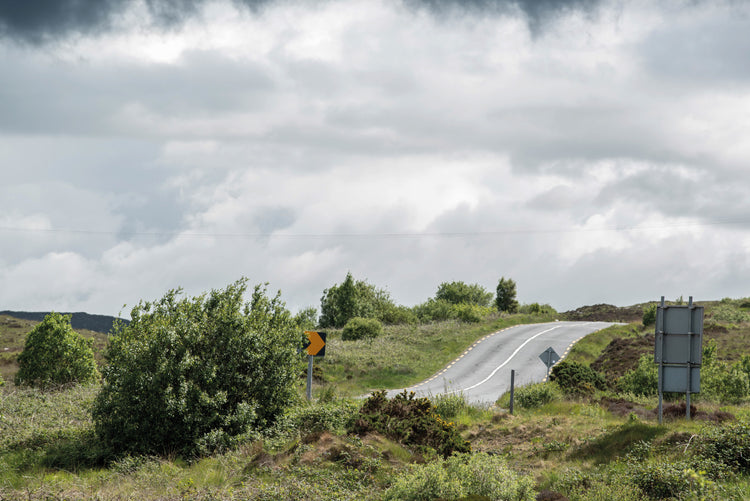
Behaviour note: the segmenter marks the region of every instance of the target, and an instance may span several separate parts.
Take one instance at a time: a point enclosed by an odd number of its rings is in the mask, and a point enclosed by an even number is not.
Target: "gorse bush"
[[[383,331],[383,325],[376,319],[355,317],[348,321],[342,331],[341,339],[345,341],[365,339],[374,339],[381,335]]]
[[[179,297],[180,290],[172,290],[155,303],[140,303],[131,311],[131,324],[119,326],[113,334],[105,354],[108,364],[104,371],[104,384],[92,407],[96,431],[101,440],[115,450],[141,454],[179,453],[188,456],[225,448],[254,430],[266,428],[273,424],[296,396],[295,383],[301,366],[297,351],[300,335],[293,319],[277,296],[269,299],[264,288],[256,285],[250,303],[244,303],[246,280],[242,279],[224,289],[190,299]]]
[[[606,387],[606,381],[603,375],[588,366],[575,362],[562,361],[554,366],[550,375],[550,380],[555,382],[561,390],[569,394],[591,394],[595,389],[604,390]]]
[[[99,375],[92,348],[92,340],[84,338],[73,330],[70,324],[71,315],[63,315],[52,312],[28,334],[23,350],[18,357],[19,369],[15,377],[15,384],[20,385],[29,385],[39,387],[46,387],[71,383],[86,383],[96,381]]]
[[[376,431],[407,446],[432,448],[444,457],[448,457],[454,452],[470,452],[470,444],[462,438],[454,423],[446,421],[438,415],[429,399],[425,398],[415,398],[414,392],[403,392],[388,400],[385,391],[376,391],[362,404],[357,418],[350,429],[351,432],[361,435],[372,431]]]
[[[464,499],[469,496],[485,499],[507,501],[531,501],[535,500],[534,482],[531,477],[515,473],[508,465],[506,460],[502,457],[485,453],[456,454],[444,460],[440,459],[425,465],[415,465],[408,472],[397,477],[393,484],[386,492],[384,499],[398,501],[444,499]]]

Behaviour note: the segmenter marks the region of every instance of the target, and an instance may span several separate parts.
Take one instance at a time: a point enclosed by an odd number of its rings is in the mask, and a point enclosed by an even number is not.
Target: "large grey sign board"
[[[674,364],[687,364],[700,365],[702,361],[702,336],[704,311],[702,306],[667,306],[657,308],[655,350],[655,363]]]
[[[690,393],[700,393],[700,367],[690,367],[690,377],[688,377],[688,366],[663,366],[662,381],[662,392],[669,392],[688,393],[688,378],[690,380]]]

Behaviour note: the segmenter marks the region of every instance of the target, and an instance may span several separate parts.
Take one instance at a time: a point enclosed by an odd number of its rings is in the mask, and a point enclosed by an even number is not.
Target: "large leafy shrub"
[[[382,325],[377,319],[356,317],[351,319],[350,319],[344,327],[342,333],[342,340],[348,341],[350,340],[373,339],[381,335],[383,331]]]
[[[99,438],[114,449],[136,453],[176,453],[192,455],[223,448],[254,430],[270,427],[295,397],[295,382],[299,371],[297,350],[300,336],[294,321],[277,295],[269,299],[264,288],[256,285],[250,303],[245,303],[246,280],[242,279],[224,289],[192,298],[179,298],[180,290],[172,290],[156,302],[140,302],[132,311],[130,325],[120,325],[113,334],[105,356],[109,363],[104,372],[104,383],[92,409],[95,426]]]
[[[387,291],[379,289],[363,280],[354,280],[351,273],[347,273],[345,280],[340,285],[336,284],[329,288],[324,290],[321,300],[321,316],[319,322],[320,327],[332,327],[341,328],[351,319],[355,317],[373,318],[392,323],[388,320],[398,316],[398,312],[394,311],[396,307]]]
[[[657,311],[657,307],[656,303],[650,303],[643,308],[642,321],[643,326],[646,327],[655,325],[656,315]]]
[[[70,323],[71,316],[52,312],[45,317],[27,336],[23,350],[18,357],[19,369],[15,377],[15,384],[43,387],[73,383],[86,383],[96,381],[99,375],[92,348],[92,340],[84,338],[73,330]]]
[[[556,382],[559,388],[569,394],[580,394],[591,393],[595,389],[604,390],[606,387],[606,381],[603,375],[588,366],[575,362],[562,361],[554,366],[550,375],[550,380]]]
[[[363,404],[350,431],[361,435],[371,431],[376,431],[408,446],[432,448],[444,457],[448,457],[454,452],[470,452],[470,444],[462,438],[454,423],[446,421],[438,415],[429,399],[425,398],[415,398],[414,392],[403,392],[388,400],[385,391],[376,391]]]
[[[461,281],[455,281],[450,283],[446,282],[441,283],[435,295],[435,300],[443,300],[453,304],[466,304],[488,307],[492,299],[492,293],[487,291],[485,288],[478,284],[467,284]]]
[[[444,460],[440,458],[428,464],[414,466],[407,472],[396,478],[393,484],[386,492],[384,499],[401,501],[443,499],[471,499],[476,498],[507,501],[531,501],[535,500],[534,483],[532,477],[515,473],[508,465],[506,459],[500,456],[483,453],[456,454]]]

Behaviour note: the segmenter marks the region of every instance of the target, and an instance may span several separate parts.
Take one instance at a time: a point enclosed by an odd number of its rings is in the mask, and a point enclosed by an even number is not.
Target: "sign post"
[[[659,425],[663,420],[663,392],[686,392],[686,418],[690,419],[691,394],[700,392],[700,369],[702,362],[702,338],[704,311],[703,306],[695,306],[691,295],[688,305],[666,305],[662,295],[660,304],[657,308],[655,327],[655,345],[654,352],[655,362],[658,366],[658,409]]]
[[[308,331],[303,331],[308,341],[304,344],[302,349],[308,354],[308,366],[306,395],[308,400],[312,400],[312,387],[313,361],[314,357],[319,356],[321,357],[325,355],[326,336],[326,332]]]
[[[548,347],[545,351],[540,354],[539,357],[543,362],[547,368],[547,372],[545,377],[548,377],[549,375],[550,368],[556,364],[560,359],[559,355],[555,351],[552,347]]]

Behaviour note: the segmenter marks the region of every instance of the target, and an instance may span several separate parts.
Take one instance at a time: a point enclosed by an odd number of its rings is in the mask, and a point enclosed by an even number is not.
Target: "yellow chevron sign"
[[[304,331],[304,334],[308,337],[309,343],[305,347],[306,351],[309,356],[325,356],[326,332],[308,331]]]

